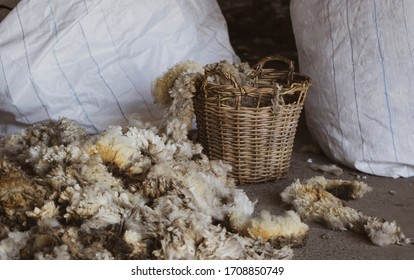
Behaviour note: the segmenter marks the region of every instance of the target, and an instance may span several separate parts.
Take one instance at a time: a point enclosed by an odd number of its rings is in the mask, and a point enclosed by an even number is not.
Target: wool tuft
[[[297,180],[284,190],[281,195],[283,201],[290,204],[304,221],[313,221],[323,223],[330,229],[343,231],[350,230],[367,235],[374,244],[380,246],[395,244],[408,244],[412,241],[403,234],[400,227],[394,222],[383,221],[378,218],[365,215],[359,211],[344,205],[343,201],[340,198],[347,200],[360,198],[366,193],[373,189],[362,182],[356,182],[340,180],[328,180],[323,177],[316,177],[302,182]]]

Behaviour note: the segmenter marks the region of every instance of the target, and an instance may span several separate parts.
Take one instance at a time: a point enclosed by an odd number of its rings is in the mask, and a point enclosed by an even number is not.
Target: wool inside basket
[[[270,56],[261,60],[249,73],[252,83],[248,85],[239,85],[229,73],[212,70],[207,71],[199,91],[195,94],[194,105],[196,117],[198,141],[203,147],[204,151],[210,159],[220,159],[229,163],[233,167],[229,175],[234,178],[240,183],[257,183],[286,177],[290,164],[291,155],[299,117],[302,110],[306,94],[311,82],[309,77],[294,72],[294,66],[292,61],[284,57],[278,56]],[[277,70],[273,68],[264,68],[264,64],[271,61],[279,61],[288,65],[288,70]],[[227,84],[216,84],[209,77],[213,75],[220,75],[230,82]]]

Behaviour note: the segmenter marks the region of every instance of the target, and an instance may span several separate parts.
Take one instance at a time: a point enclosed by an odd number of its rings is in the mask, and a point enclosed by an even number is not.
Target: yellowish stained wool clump
[[[171,105],[172,99],[170,95],[170,91],[173,87],[178,77],[184,73],[198,73],[203,74],[204,70],[202,66],[193,61],[188,61],[181,63],[174,66],[161,76],[155,79],[154,84],[152,91],[152,95],[153,95],[155,103],[159,104],[165,107]]]
[[[305,244],[308,233],[309,227],[302,222],[298,214],[293,211],[288,211],[282,216],[275,216],[266,211],[263,211],[260,217],[251,220],[247,230],[250,236],[255,239],[262,238],[265,240],[272,240],[284,245],[288,244],[292,246],[300,246]]]

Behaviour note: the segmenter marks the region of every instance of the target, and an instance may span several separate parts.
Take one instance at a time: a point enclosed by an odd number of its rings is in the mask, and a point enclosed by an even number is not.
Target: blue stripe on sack
[[[19,109],[15,104],[11,96],[9,87],[8,83],[4,66],[1,54],[0,55],[0,62],[3,74],[6,87],[6,90],[8,94],[11,101],[11,103],[15,108],[18,113],[24,118],[28,125],[29,124],[30,124],[29,120],[27,118]]]
[[[80,27],[86,43],[88,51],[92,61],[93,61],[97,68],[98,74],[104,83],[111,93],[117,104],[121,113],[126,121],[128,122],[128,120],[123,111],[118,100],[115,95],[113,91],[107,82],[102,75],[101,70],[99,65],[92,55],[91,49],[84,30],[80,22],[79,25]]]
[[[218,39],[216,30],[215,29],[211,27],[200,23],[198,18],[197,17],[194,17],[196,21],[197,20],[196,24],[202,27],[207,29],[212,32],[213,32],[214,36],[214,40],[234,58],[234,57],[237,57],[237,54],[236,56],[233,54],[235,53],[230,50],[232,49],[227,48],[227,46]],[[181,5],[180,3],[179,5]],[[227,26],[226,27],[227,29]]]
[[[402,5],[402,10],[404,22],[405,32],[407,40],[408,50],[411,58],[411,62],[413,70],[414,70],[414,60],[413,56],[412,49],[409,38],[410,38],[407,25],[407,20],[405,12],[405,7],[404,0],[401,1]]]
[[[390,127],[393,144],[393,148],[395,156],[396,162],[398,162],[398,156],[396,148],[395,140],[395,136],[392,122],[392,118],[390,105],[388,93],[388,87],[386,73],[384,60],[381,42],[380,40],[379,29],[378,21],[377,16],[377,5],[376,0],[373,0],[374,12],[374,19],[376,31],[377,40],[378,44],[378,48],[380,55],[382,71],[384,84],[384,93],[386,101],[389,118],[389,125]]]
[[[349,0],[347,0],[346,3],[346,16],[348,33],[350,41],[351,58],[352,62],[352,75],[354,91],[354,96],[356,107],[356,111],[358,120],[358,124],[361,141],[362,157],[362,158],[366,164],[367,163],[373,174],[375,174],[375,172],[373,171],[369,161],[366,160],[365,155],[365,143],[362,132],[362,125],[360,119],[359,105],[357,96],[356,81],[355,67],[354,56],[354,49],[349,19]]]
[[[150,115],[155,119],[156,119],[149,107],[144,97],[133,82],[131,78],[128,74],[126,70],[122,67],[122,65],[120,61],[120,55],[118,50],[114,39],[109,27],[106,16],[105,15],[101,5],[99,4],[100,9],[103,16],[104,22],[106,26],[108,33],[113,45],[115,51],[117,55],[117,60],[120,67],[123,72],[127,78],[134,88],[136,93],[140,96],[146,107]]]
[[[55,49],[53,49],[53,52],[55,60],[59,70],[67,83],[67,84],[71,90],[77,101],[85,115],[85,116],[97,134],[99,131],[91,120],[89,116],[81,102],[79,97],[76,91],[66,75],[61,66],[58,60]]]
[[[402,5],[402,10],[404,22],[406,38],[407,38],[407,44],[409,53],[411,58],[411,62],[413,71],[414,71],[414,60],[412,52],[412,49],[409,38],[410,38],[409,35],[407,23],[407,17],[406,17],[404,0],[401,1]],[[405,165],[407,171],[406,172],[410,178],[414,174],[413,171],[407,166],[409,165]]]
[[[209,30],[214,33],[214,40],[224,49],[231,55],[234,56],[232,51],[228,48],[227,47],[227,46],[218,39],[216,30],[215,30],[212,28],[206,25],[201,24],[199,25]]]
[[[31,70],[27,48],[23,26],[21,20],[19,11],[18,6],[14,9],[16,9],[16,14],[17,14],[21,30],[23,43],[24,45],[26,57],[26,60],[31,83],[36,94],[48,117],[51,121],[51,117],[47,109],[38,92],[34,83],[33,76]]]
[[[89,116],[86,111],[81,102],[77,93],[62,68],[58,60],[55,49],[54,48],[52,52],[53,52],[55,60],[59,70],[67,83],[72,93],[75,97],[77,101],[85,115],[86,118],[92,127],[95,131],[97,133],[99,132],[95,125],[93,123],[90,119]],[[51,1],[49,0],[49,4],[52,18],[54,26],[53,29],[56,40],[57,40],[58,32],[56,21],[51,3]]]
[[[85,6],[86,12],[87,13],[89,13],[88,8],[86,1],[87,0],[85,0],[83,1]]]
[[[338,128],[341,135],[341,142],[343,142],[343,138],[344,138],[342,129],[341,124],[341,120],[339,110],[339,105],[337,88],[336,77],[336,71],[335,58],[334,60],[335,55],[334,40],[333,36],[332,23],[330,17],[330,11],[329,9],[331,1],[327,1],[326,5],[327,17],[329,25],[330,31],[330,36],[332,52],[332,63],[333,79],[334,91],[337,108],[337,116]],[[324,10],[324,7],[321,8]],[[323,2],[324,1],[320,2],[323,3]]]
[[[56,39],[57,39],[58,31],[56,20],[55,18],[53,9],[52,5],[51,0],[48,0],[50,10],[50,14],[52,18],[53,26],[53,33]]]

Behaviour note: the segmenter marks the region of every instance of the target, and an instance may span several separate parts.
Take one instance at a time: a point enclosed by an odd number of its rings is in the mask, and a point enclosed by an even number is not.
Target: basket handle
[[[235,79],[230,73],[226,72],[216,69],[212,69],[210,70],[206,70],[205,73],[204,80],[201,87],[204,93],[206,93],[206,87],[208,82],[208,78],[209,76],[218,75],[225,78],[231,82],[232,86],[239,90],[239,91],[240,92],[235,95],[236,99],[236,107],[240,109],[241,103],[241,98],[243,94],[246,94],[246,92],[243,88]],[[219,105],[220,103],[219,98],[217,98]]]
[[[282,62],[288,65],[288,81],[292,81],[295,68],[294,65],[294,61],[290,60],[290,59],[283,56],[277,55],[273,55],[265,57],[258,62],[256,64],[253,68],[252,77],[256,77],[260,76],[263,71],[264,67],[266,63],[271,61]]]
[[[213,69],[209,70],[206,70],[205,72],[205,76],[203,84],[203,89],[208,82],[208,77],[210,76],[217,75],[225,78],[231,82],[233,86],[237,88],[241,88],[241,87],[231,74],[217,69]]]

